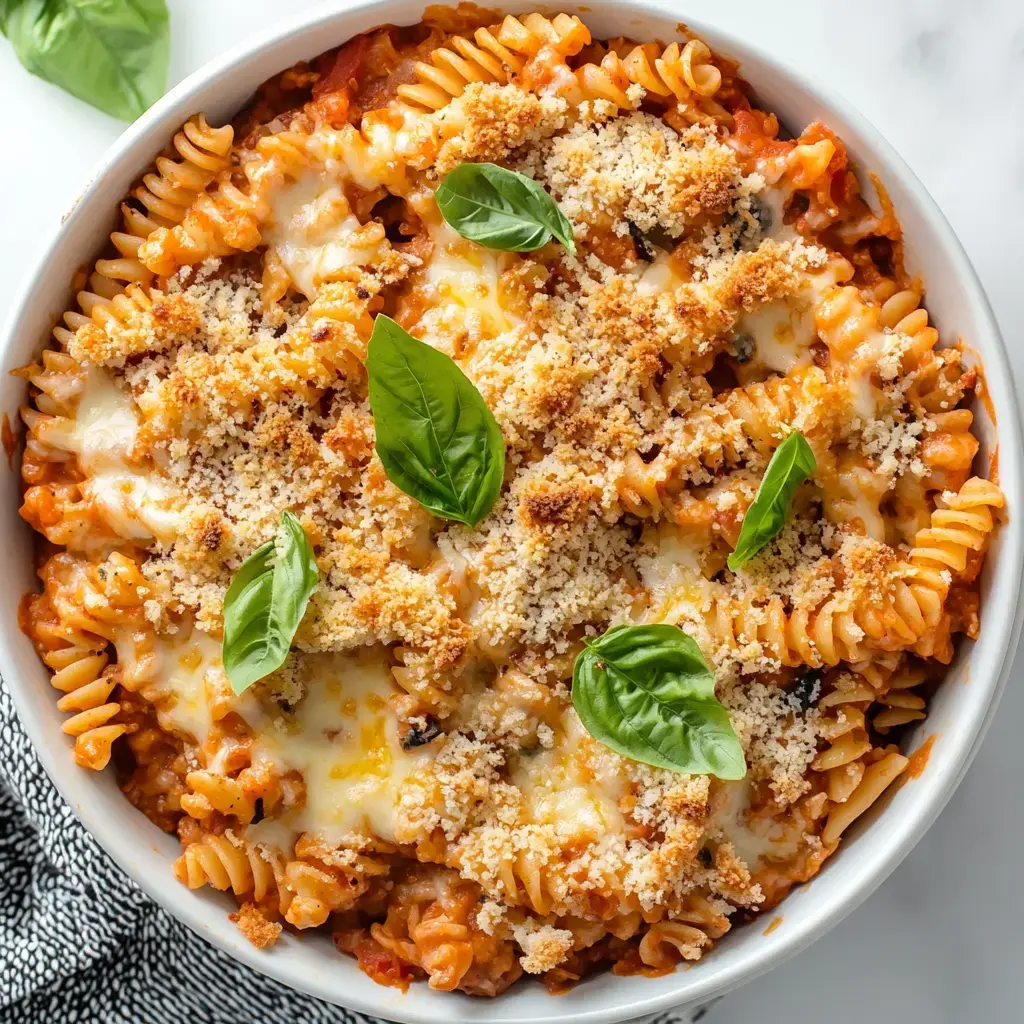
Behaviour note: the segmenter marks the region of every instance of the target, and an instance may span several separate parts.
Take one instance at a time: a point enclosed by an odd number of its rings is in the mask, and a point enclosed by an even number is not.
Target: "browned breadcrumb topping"
[[[726,561],[773,447],[792,429],[802,430],[824,456],[838,442],[870,461],[887,489],[921,476],[927,428],[907,411],[906,338],[891,331],[864,357],[881,412],[868,421],[855,414],[858,384],[842,368],[803,359],[790,373],[743,376],[740,339],[761,314],[807,310],[828,254],[794,236],[770,237],[752,211],[765,180],[742,174],[735,151],[704,125],[678,132],[653,114],[537,96],[515,85],[472,83],[459,98],[414,126],[422,154],[406,168],[387,168],[386,187],[339,190],[349,130],[325,130],[306,144],[313,170],[281,191],[320,182],[367,221],[380,197],[406,201],[401,223],[366,222],[341,238],[365,263],[318,269],[304,298],[282,224],[273,224],[263,280],[243,258],[186,268],[113,316],[81,326],[68,345],[73,358],[104,370],[131,393],[140,426],[132,458],[165,488],[174,528],[149,545],[143,567],[149,621],[168,633],[185,621],[219,637],[225,590],[244,559],[274,533],[282,508],[295,511],[315,548],[321,579],[286,666],[249,694],[278,732],[288,733],[319,658],[382,644],[398,687],[392,699],[404,732],[431,748],[400,786],[394,843],[457,872],[484,893],[474,921],[481,934],[514,937],[526,973],[545,973],[579,950],[578,926],[614,916],[689,921],[694,897],[726,926],[734,908],[762,904],[761,857],[735,838],[754,788],[780,816],[809,796],[808,771],[831,727],[778,684],[781,663],[767,638],[783,613],[811,616],[828,601],[846,610],[889,588],[899,561],[892,548],[843,524],[843,510],[802,500],[781,534],[739,572],[727,572]],[[568,681],[583,638],[633,620],[675,622],[692,634],[716,669],[716,686],[746,754],[750,776],[743,784],[676,774],[625,759],[588,736],[572,707]],[[382,311],[457,361],[495,414],[508,448],[505,487],[490,514],[475,529],[439,520],[390,482],[376,453],[364,362],[374,315]],[[433,198],[437,178],[465,161],[495,161],[528,173],[551,191],[572,223],[579,249],[574,256],[555,243],[525,254],[487,252],[444,227]],[[354,841],[306,835],[304,853],[331,867],[357,869]],[[282,930],[251,902],[233,918],[255,946],[270,946]],[[792,852],[791,832],[772,819],[770,841]],[[305,781],[288,779],[283,800],[302,806]],[[205,767],[206,751],[189,748],[190,766]],[[683,946],[683,957],[700,957],[700,944]],[[844,469],[822,458],[821,473]]]
[[[821,733],[819,713],[815,708],[805,712],[791,695],[775,686],[754,682],[730,687],[723,696],[723,702],[729,711],[730,720],[746,752],[751,779],[768,781],[780,804],[791,804],[810,789],[807,771],[816,754]]]
[[[242,934],[258,949],[266,949],[273,945],[281,935],[283,928],[279,922],[268,920],[253,902],[244,902],[238,912],[229,915],[230,920],[236,923]]]
[[[513,927],[513,935],[523,952],[520,962],[528,974],[541,974],[557,966],[573,948],[574,937],[570,930],[557,928],[549,924],[540,924],[532,918],[528,918]]]
[[[442,142],[434,163],[435,173],[442,176],[464,162],[504,162],[513,151],[551,136],[565,124],[568,107],[566,100],[555,97],[539,97],[512,84],[498,85],[473,82],[469,85],[461,97],[445,107],[437,117],[437,130]]]
[[[531,149],[521,165],[549,187],[570,219],[580,225],[581,233],[610,228],[616,235],[628,236],[630,222],[643,232],[659,227],[675,238],[703,214],[724,214],[732,204],[741,177],[735,152],[716,138],[714,132],[696,125],[680,135],[656,116],[636,111],[597,125],[579,121],[563,133]]]
[[[325,285],[314,303],[286,309],[282,325],[273,326],[262,318],[258,286],[244,277],[199,275],[191,284],[185,275],[169,298],[195,315],[188,322],[202,324],[169,351],[159,335],[157,350],[126,368],[125,375],[142,415],[142,434],[180,499],[180,529],[173,545],[156,550],[143,568],[169,611],[193,614],[201,627],[217,635],[224,592],[240,562],[275,531],[281,508],[300,509],[305,529],[314,540],[325,579],[297,641],[310,649],[342,650],[376,641],[431,646],[435,661],[450,667],[466,646],[466,627],[457,618],[451,597],[421,570],[422,554],[429,540],[430,516],[389,482],[372,450],[372,427],[359,363],[372,322],[366,312],[370,294],[381,286],[368,271],[359,277],[367,298],[358,299],[353,281]],[[341,322],[319,316],[328,305]],[[119,338],[116,327],[108,326],[106,334]]]

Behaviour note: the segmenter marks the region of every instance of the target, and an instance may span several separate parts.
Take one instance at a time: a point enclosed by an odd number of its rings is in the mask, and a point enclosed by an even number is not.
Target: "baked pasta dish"
[[[79,765],[115,771],[127,799],[182,844],[173,870],[184,886],[230,891],[241,931],[262,949],[292,929],[321,929],[376,982],[496,996],[526,973],[558,991],[596,970],[657,974],[702,957],[732,925],[756,917],[818,871],[849,827],[909,768],[900,737],[921,718],[958,640],[979,633],[978,575],[1003,499],[996,480],[975,476],[971,402],[982,381],[953,337],[944,348],[904,264],[899,223],[880,184],[868,204],[840,139],[822,122],[788,136],[729,62],[696,38],[597,40],[576,15],[502,17],[467,9],[432,9],[418,26],[379,28],[271,78],[230,125],[192,116],[125,199],[106,248],[73,284],[74,300],[37,364],[26,367],[23,518],[39,533],[40,592],[25,596],[21,622],[50,670]]]

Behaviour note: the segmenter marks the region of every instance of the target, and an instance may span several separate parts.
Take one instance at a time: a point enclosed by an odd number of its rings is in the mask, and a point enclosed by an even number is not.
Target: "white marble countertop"
[[[1024,349],[1019,332],[1024,316],[1024,9],[1018,0],[790,0],[737,0],[713,5],[687,0],[669,6],[684,21],[688,12],[751,39],[843,92],[895,145],[938,200],[982,277],[1008,342],[1018,383],[1024,382]],[[861,1024],[866,1019],[955,1024],[970,1020],[1010,1021],[1024,1019],[1024,970],[1020,963],[1024,894],[1015,884],[1024,837],[1024,814],[1016,780],[1024,777],[1024,744],[1017,730],[1024,717],[1023,655],[991,732],[972,769],[942,817],[894,875],[860,908],[817,944],[777,970],[720,1000],[705,1018],[705,1024]],[[0,316],[4,313],[27,270],[88,179],[89,171],[122,126],[24,72],[5,43],[0,40],[0,104],[9,132],[0,171],[0,220],[7,243],[0,248]],[[170,0],[173,29],[171,80],[178,80],[240,38],[315,0]]]

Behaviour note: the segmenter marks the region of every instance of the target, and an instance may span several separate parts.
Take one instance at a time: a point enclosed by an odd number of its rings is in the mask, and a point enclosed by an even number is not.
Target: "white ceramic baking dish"
[[[1007,676],[1020,625],[1021,531],[1017,524],[1022,497],[1020,424],[1008,360],[986,297],[954,233],[922,185],[881,136],[840,98],[752,45],[691,19],[688,26],[718,51],[736,60],[764,103],[792,130],[820,117],[842,137],[860,168],[876,172],[893,198],[905,231],[909,264],[927,282],[929,310],[947,344],[961,337],[984,364],[994,418],[977,409],[983,467],[997,444],[999,479],[1008,501],[1009,521],[996,538],[983,581],[983,626],[979,642],[964,644],[911,747],[937,736],[924,774],[907,782],[856,826],[814,882],[794,891],[781,907],[782,924],[766,936],[761,927],[737,928],[695,967],[655,979],[601,975],[556,998],[537,985],[521,983],[493,1002],[434,992],[418,984],[405,994],[372,983],[324,937],[286,935],[270,952],[256,951],[227,919],[230,901],[207,889],[192,893],[175,882],[170,865],[179,848],[125,801],[110,773],[96,774],[75,766],[47,673],[16,624],[19,596],[34,586],[30,530],[18,519],[19,485],[16,472],[0,472],[0,563],[5,569],[0,604],[0,668],[44,765],[81,820],[116,861],[158,902],[192,929],[251,967],[306,993],[370,1014],[403,1022],[472,1021],[513,1024],[598,1024],[629,1019],[677,1006],[699,1004],[762,973],[803,948],[850,912],[895,868],[941,811],[977,750]],[[204,110],[215,124],[232,117],[264,79],[380,23],[415,23],[424,7],[414,0],[378,0],[317,8],[225,55],[188,77],[127,131],[107,154],[92,181],[60,228],[8,317],[0,348],[3,370],[29,362],[47,342],[49,329],[69,302],[69,282],[75,270],[92,258],[113,226],[118,201],[189,114]],[[585,6],[566,4],[563,10],[581,12],[596,37],[676,38],[676,17],[634,0],[592,0]],[[22,395],[23,381],[3,375],[0,408],[14,419]],[[535,5],[510,3],[506,13],[528,12]]]

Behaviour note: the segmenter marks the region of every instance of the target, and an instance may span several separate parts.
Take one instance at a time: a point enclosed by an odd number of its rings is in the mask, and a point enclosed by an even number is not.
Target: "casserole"
[[[695,972],[651,980],[599,978],[553,1005],[529,1003],[540,993],[515,991],[503,999],[497,1014],[561,1019],[605,1019],[711,995],[808,939],[824,912],[849,907],[908,847],[915,828],[936,812],[973,749],[1016,631],[1016,602],[986,602],[983,634],[971,653],[972,685],[969,693],[955,686],[956,673],[966,671],[963,651],[936,703],[926,728],[941,733],[925,775],[897,792],[892,813],[869,825],[855,841],[859,856],[841,855],[815,883],[813,895],[803,890],[789,898],[784,926],[764,938],[750,930],[733,936]],[[998,427],[985,438],[991,446],[998,439],[1000,480],[1012,510],[1017,498],[1018,431],[1001,351],[987,308],[951,235],[911,177],[858,120],[834,105],[813,99],[815,93],[737,45],[717,38],[714,32],[691,26],[718,50],[739,60],[747,77],[784,120],[797,126],[822,114],[867,167],[880,173],[902,218],[912,265],[929,284],[931,313],[947,337],[959,332],[979,350],[986,365]],[[181,87],[127,134],[110,162],[66,224],[52,263],[38,276],[24,315],[15,319],[11,334],[23,347],[6,366],[24,363],[41,332],[45,297],[64,295],[62,281],[85,256],[105,214],[170,132],[172,123],[201,108],[218,118],[228,116],[260,80],[297,59],[382,21],[413,21],[417,13],[408,8],[378,6],[364,9],[358,22],[353,12],[307,20],[272,46],[257,47],[198,76],[192,89]],[[102,804],[117,797],[112,784],[70,779],[59,758],[61,749],[40,742],[39,728],[55,728],[56,715],[46,706],[24,703],[36,688],[17,685],[34,671],[25,660],[4,667],[30,731],[48,759],[47,767],[107,848],[124,849],[124,836],[149,835],[142,822],[127,822],[128,810]],[[238,952],[247,961],[328,999],[338,995],[307,968],[319,955],[312,943],[287,942],[269,957],[255,957],[248,948]],[[433,994],[415,991],[404,997],[364,991],[365,980],[356,973],[345,987],[349,1004],[369,1012],[407,1019],[425,1019]],[[1016,595],[1019,554],[1011,527],[1002,531],[987,586]],[[195,895],[175,904],[181,917],[194,926],[201,921],[212,936],[238,950],[239,939],[209,917],[210,900]],[[597,34],[625,31],[640,37],[671,37],[671,25],[656,20],[610,25],[599,10],[586,16]],[[151,890],[161,872],[140,849],[131,872]],[[592,994],[603,1005],[601,1010],[574,1009]],[[350,969],[325,962],[321,970],[333,978]],[[10,649],[16,656],[26,643],[11,632]],[[296,965],[308,965],[300,982]],[[465,1020],[479,1011],[467,1006]]]

